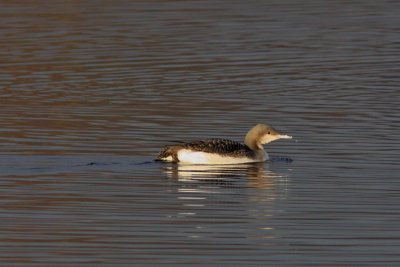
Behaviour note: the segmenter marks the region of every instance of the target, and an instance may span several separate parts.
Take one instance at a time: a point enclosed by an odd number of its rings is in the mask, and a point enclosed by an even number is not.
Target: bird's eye
[[[270,131],[268,131],[268,134],[270,134]]]

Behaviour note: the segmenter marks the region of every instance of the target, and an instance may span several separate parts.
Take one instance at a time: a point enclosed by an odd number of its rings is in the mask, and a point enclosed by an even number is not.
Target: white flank
[[[178,158],[181,163],[205,164],[236,164],[254,162],[260,162],[264,161],[268,159],[268,155],[264,152],[264,154],[257,158],[253,159],[246,157],[237,157],[223,156],[218,154],[212,153],[201,152],[183,149],[178,152]]]

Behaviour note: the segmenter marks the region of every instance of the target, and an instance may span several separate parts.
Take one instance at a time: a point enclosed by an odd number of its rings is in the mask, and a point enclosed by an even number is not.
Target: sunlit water
[[[400,172],[399,160],[400,122],[399,93],[400,5],[395,1],[276,1],[209,1],[3,1],[0,5],[0,254],[1,265],[59,266],[156,264],[161,265],[269,265],[324,266],[341,265],[376,266],[400,264]],[[231,166],[203,166],[164,164],[151,161],[162,147],[177,140],[187,141],[211,137],[223,137],[241,141],[248,130],[257,123],[268,123],[295,139],[277,141],[266,146],[273,160],[266,163]]]

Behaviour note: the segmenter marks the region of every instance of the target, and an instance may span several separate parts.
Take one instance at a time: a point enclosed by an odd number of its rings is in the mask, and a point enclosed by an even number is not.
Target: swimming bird
[[[271,126],[264,124],[257,124],[245,135],[244,144],[231,140],[218,138],[209,139],[187,143],[182,143],[175,145],[165,147],[159,154],[156,159],[158,161],[164,161],[199,164],[236,164],[254,162],[261,162],[269,159],[267,152],[264,149],[262,145],[266,144],[278,139],[291,139],[291,136],[281,134]]]

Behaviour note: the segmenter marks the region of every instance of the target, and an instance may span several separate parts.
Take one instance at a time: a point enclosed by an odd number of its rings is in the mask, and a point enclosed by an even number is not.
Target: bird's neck
[[[254,128],[251,130],[246,134],[244,142],[246,146],[247,146],[252,150],[254,151],[259,150],[263,150],[263,148],[261,144],[260,136],[257,131],[254,130]]]

